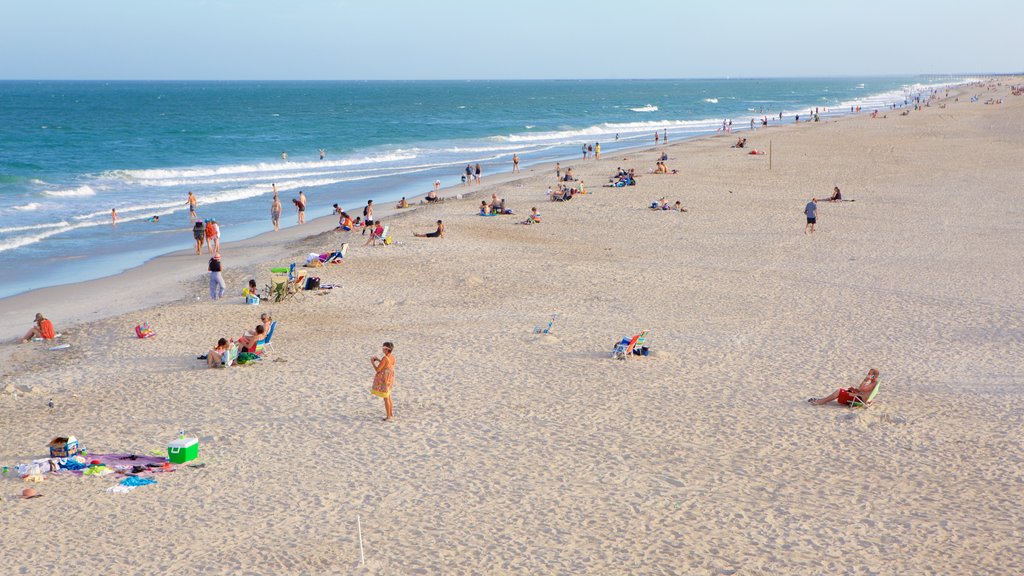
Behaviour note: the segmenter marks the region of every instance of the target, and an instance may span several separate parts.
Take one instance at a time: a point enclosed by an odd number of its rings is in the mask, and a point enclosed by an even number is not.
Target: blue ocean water
[[[0,265],[12,270],[28,262],[39,264],[32,273],[0,281],[0,297],[35,288],[108,275],[133,267],[154,256],[192,246],[186,198],[190,189],[198,197],[200,218],[216,217],[226,242],[270,230],[268,211],[275,182],[286,210],[281,222],[293,225],[295,218],[290,199],[303,189],[309,198],[308,217],[330,214],[333,202],[355,210],[371,198],[383,202],[428,191],[436,178],[446,186],[457,184],[466,163],[482,164],[485,175],[510,170],[513,153],[526,165],[578,158],[581,144],[600,142],[604,151],[653,144],[653,132],[667,130],[671,141],[713,132],[730,118],[735,129],[748,127],[752,118],[784,116],[785,122],[816,107],[824,115],[842,114],[857,104],[868,110],[899,102],[943,80],[914,77],[867,78],[692,80],[268,82],[0,82]],[[119,225],[110,226],[111,208],[119,211]]]

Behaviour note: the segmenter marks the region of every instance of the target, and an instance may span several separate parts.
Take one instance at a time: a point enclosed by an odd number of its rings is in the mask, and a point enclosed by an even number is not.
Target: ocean
[[[199,218],[217,218],[224,242],[250,237],[271,229],[268,211],[275,183],[284,206],[283,225],[294,226],[296,213],[290,201],[303,189],[308,198],[307,218],[329,214],[335,202],[357,214],[368,198],[382,203],[427,192],[436,178],[445,186],[458,185],[466,164],[482,164],[484,175],[510,171],[512,154],[519,154],[522,167],[545,162],[577,160],[582,144],[600,142],[604,153],[654,144],[653,133],[667,130],[670,141],[713,133],[731,118],[735,132],[749,127],[751,118],[787,122],[816,108],[823,117],[850,113],[851,105],[867,111],[902,102],[927,89],[955,82],[951,79],[911,77],[869,78],[525,81],[141,82],[0,81],[0,267],[19,271],[0,280],[0,298],[32,289],[116,274],[154,257],[194,245],[186,200],[189,190],[197,195]],[[119,225],[111,226],[111,208],[119,213]]]

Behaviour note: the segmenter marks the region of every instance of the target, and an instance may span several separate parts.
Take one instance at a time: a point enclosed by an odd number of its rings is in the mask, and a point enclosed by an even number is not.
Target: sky
[[[556,78],[684,78],[845,76],[1023,71],[1024,61],[1017,41],[1024,26],[1024,2],[1017,0],[902,2],[863,0],[858,2],[754,0],[545,0],[175,0],[160,2],[145,0],[4,0],[0,17],[0,79],[211,80],[543,79]]]

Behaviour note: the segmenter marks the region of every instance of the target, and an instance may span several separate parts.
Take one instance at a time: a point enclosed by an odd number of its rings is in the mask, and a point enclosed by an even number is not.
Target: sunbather
[[[444,236],[445,227],[441,219],[436,221],[437,227],[434,232],[426,233],[414,233],[415,238],[416,237],[439,238]]]
[[[879,373],[877,369],[871,368],[858,387],[840,388],[828,396],[823,398],[808,398],[808,402],[815,405],[823,405],[836,400],[840,405],[849,405],[855,402],[865,402],[875,387],[877,386]]]
[[[839,188],[836,186],[833,193],[827,201],[831,202],[835,202],[842,201],[842,196]]]
[[[52,322],[44,317],[41,313],[36,313],[33,327],[26,333],[22,340],[22,344],[34,338],[40,338],[46,340],[55,338],[56,334]]]

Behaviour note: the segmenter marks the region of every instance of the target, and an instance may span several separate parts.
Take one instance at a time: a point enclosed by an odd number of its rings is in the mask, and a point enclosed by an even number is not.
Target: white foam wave
[[[721,120],[709,119],[700,120],[669,120],[615,123],[604,123],[577,130],[567,130],[547,132],[525,133],[491,137],[491,140],[524,143],[536,142],[553,145],[560,143],[552,141],[565,141],[570,142],[580,137],[588,137],[614,134],[619,133],[639,132],[657,129],[686,129],[700,131],[720,125]]]
[[[38,210],[42,205],[38,203],[34,202],[30,202],[30,203],[23,205],[18,206],[14,206],[10,209],[18,211],[31,211]]]
[[[657,106],[649,104],[641,107],[630,108],[631,111],[638,112],[650,112],[659,111]]]
[[[36,179],[34,178],[29,180],[29,183],[34,185],[41,186],[49,186],[50,184],[40,179]]]
[[[0,252],[11,250],[39,242],[54,235],[61,234],[74,229],[97,226],[108,222],[83,222],[76,224],[68,224],[64,223],[53,225],[50,229],[31,235],[13,237],[6,240],[0,241]]]
[[[32,230],[37,230],[43,228],[56,228],[69,226],[69,223],[65,221],[54,223],[46,223],[22,226],[6,227],[0,229],[0,234],[7,234],[17,232]]]
[[[704,101],[703,102],[715,104],[719,103],[719,99],[717,98],[706,98],[702,100]]]
[[[41,193],[46,196],[62,198],[81,197],[94,196],[96,193],[94,189],[87,185],[83,185],[73,189],[57,190],[45,190]]]
[[[317,168],[333,168],[407,160],[414,159],[414,155],[395,153],[387,153],[378,155],[347,159],[301,162],[272,162],[211,167],[123,170],[106,173],[105,176],[138,180],[163,179],[193,179],[236,174],[279,172],[293,170],[307,170]]]

